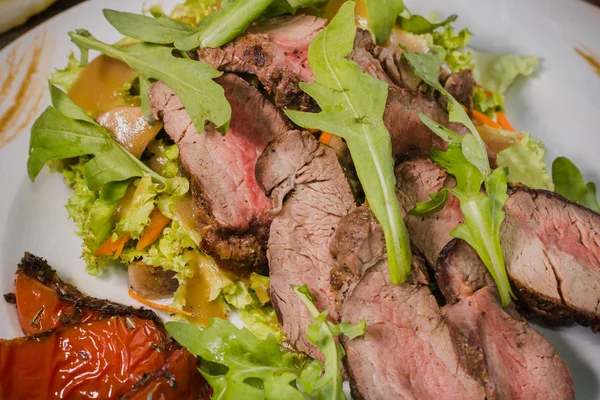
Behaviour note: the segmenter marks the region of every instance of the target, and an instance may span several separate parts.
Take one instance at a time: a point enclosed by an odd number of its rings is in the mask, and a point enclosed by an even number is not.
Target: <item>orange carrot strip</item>
[[[322,132],[322,133],[319,138],[319,142],[320,142],[327,145],[329,144],[333,136],[331,133],[327,132]]]
[[[171,219],[165,216],[155,207],[150,216],[150,221],[149,225],[145,227],[139,240],[136,246],[136,250],[141,250],[155,242],[158,238],[162,232],[165,227],[171,222]]]
[[[152,302],[142,297],[137,294],[131,289],[129,289],[128,293],[130,297],[139,302],[151,308],[169,313],[177,314],[189,317],[193,315],[189,312],[185,311],[172,307]]]
[[[496,119],[501,128],[508,131],[515,132],[515,129],[509,121],[506,116],[504,112],[496,112]]]
[[[129,232],[127,232],[113,242],[110,237],[95,251],[94,255],[99,256],[106,256],[114,254],[114,259],[117,259],[120,255],[123,249],[125,244],[132,238]]]
[[[491,127],[496,129],[500,129],[500,125],[491,119],[486,115],[476,110],[473,110],[473,116],[476,120],[485,125],[487,125]]]

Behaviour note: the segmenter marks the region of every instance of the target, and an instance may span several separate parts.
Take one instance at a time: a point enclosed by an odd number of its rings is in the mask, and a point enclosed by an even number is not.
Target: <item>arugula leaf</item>
[[[422,54],[405,51],[402,56],[407,60],[415,74],[429,85],[444,95],[448,100],[448,108],[450,121],[461,123],[467,127],[472,134],[465,137],[462,144],[463,151],[467,160],[477,167],[484,176],[489,176],[491,172],[486,147],[473,123],[458,101],[451,96],[441,85],[438,79],[442,61],[438,55],[434,54]]]
[[[159,45],[146,43],[140,43],[120,48],[98,41],[88,32],[84,30],[69,33],[73,42],[81,49],[83,54],[90,49],[99,51],[113,58],[123,61],[146,79],[153,79],[162,81],[177,94],[192,119],[198,132],[203,132],[206,119],[212,122],[218,127],[225,128],[231,116],[231,108],[225,97],[223,88],[212,80],[222,74],[207,63],[173,56],[173,49]]]
[[[106,183],[118,181],[124,181],[133,177],[141,177],[147,174],[151,176],[153,180],[165,186],[169,183],[166,179],[154,172],[111,138],[107,131],[94,122],[63,92],[52,85],[51,90],[54,107],[48,107],[34,123],[31,132],[29,156],[27,166],[30,179],[34,181],[45,164],[51,160],[69,158],[85,155],[95,155],[92,159],[85,164],[83,174],[87,183],[92,190],[96,191]]]
[[[407,278],[410,272],[411,256],[408,235],[394,188],[396,180],[393,169],[393,160],[391,152],[391,138],[383,122],[383,116],[388,92],[386,84],[366,73],[362,72],[356,63],[346,58],[352,49],[356,31],[354,19],[353,2],[347,2],[340,9],[338,13],[323,31],[313,40],[308,51],[308,60],[315,77],[314,84],[299,84],[302,89],[317,101],[322,110],[319,114],[287,110],[286,115],[295,123],[306,128],[315,128],[341,136],[347,141],[358,175],[366,194],[370,206],[384,230],[390,271],[390,280],[395,284],[402,282]]]
[[[424,17],[417,15],[412,15],[408,18],[400,17],[398,21],[399,27],[404,30],[411,33],[418,34],[431,33],[436,29],[447,25],[455,21],[458,17],[457,15],[453,14],[446,19],[438,23],[433,23]]]
[[[448,198],[448,188],[444,188],[439,191],[434,193],[429,194],[431,200],[427,202],[417,202],[414,207],[414,208],[409,211],[409,214],[418,216],[425,215],[433,214],[438,212],[442,210],[445,206],[447,202]]]
[[[286,13],[295,14],[299,9],[304,8],[315,7],[323,3],[327,3],[327,0],[274,0],[272,4],[268,8],[264,16],[268,17],[281,15]]]
[[[487,177],[472,163],[467,158],[465,152],[465,141],[472,135],[462,136],[455,133],[448,138],[448,129],[438,124],[422,113],[421,120],[436,134],[448,142],[448,151],[432,148],[432,160],[456,177],[456,186],[448,191],[458,198],[465,219],[465,223],[457,227],[451,232],[451,236],[463,239],[475,249],[495,280],[503,306],[508,306],[512,294],[511,288],[507,277],[500,239],[500,229],[504,216],[503,207],[508,198],[505,172],[503,168],[497,168]],[[484,183],[487,196],[481,192],[481,188]],[[442,195],[437,194],[432,197]]]
[[[188,36],[195,32],[190,26],[165,16],[154,18],[138,14],[124,12],[108,9],[103,9],[104,16],[115,29],[125,36],[130,37],[146,42],[162,44],[169,44],[174,43],[177,39]]]
[[[528,56],[509,54],[500,54],[480,52],[469,49],[475,66],[473,70],[473,74],[476,81],[486,89],[493,92],[504,94],[519,75],[526,76],[532,75],[535,71],[539,63],[539,58],[536,56]]]
[[[557,157],[552,164],[552,177],[555,187],[555,191],[570,200],[581,204],[597,212],[600,212],[600,205],[597,198],[596,187],[595,183],[589,182],[586,184],[580,171],[567,157]]]
[[[295,384],[301,372],[297,353],[282,351],[276,339],[271,335],[261,341],[245,328],[240,329],[227,320],[213,319],[210,326],[201,330],[194,325],[184,322],[166,322],[166,329],[173,338],[203,360],[201,372],[213,389],[213,397],[223,399],[282,399],[302,400],[305,398]],[[224,373],[222,366],[228,367]]]
[[[334,337],[343,334],[352,339],[363,335],[366,329],[366,320],[362,320],[359,324],[355,325],[344,323],[337,325],[327,321],[328,311],[319,312],[313,303],[313,297],[307,286],[293,288],[296,294],[307,308],[314,322],[308,326],[307,334],[309,341],[317,346],[324,355],[325,367],[318,361],[311,362],[302,372],[300,379],[300,383],[307,393],[320,399],[346,399],[342,387],[343,381],[340,364],[345,352],[341,344],[335,343]]]
[[[368,24],[370,29],[372,30],[376,38],[378,43],[384,43],[388,40],[397,17],[401,14],[405,7],[404,6],[403,0],[364,0],[366,4]]]
[[[80,66],[80,62],[76,58],[73,52],[70,52],[68,59],[68,65],[64,69],[53,72],[50,79],[51,84],[58,86],[67,91],[71,88],[79,76],[79,75],[84,68]]]
[[[245,31],[247,27],[259,17],[271,4],[274,0],[237,0],[223,9],[211,14],[201,22],[198,28],[198,32],[183,38],[180,38],[175,41],[175,47],[183,51],[190,51],[196,48],[201,47],[217,48],[227,43]]]

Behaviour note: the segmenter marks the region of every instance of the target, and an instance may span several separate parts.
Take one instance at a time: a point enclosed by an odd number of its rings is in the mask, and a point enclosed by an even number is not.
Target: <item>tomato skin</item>
[[[69,327],[62,327],[39,335],[0,342],[0,391],[4,400],[79,399],[104,399],[117,398],[126,393],[149,371],[159,370],[165,363],[170,352],[170,345],[164,333],[152,321],[136,318],[113,317],[108,319]]]
[[[15,282],[16,304],[21,328],[24,334],[28,335],[40,333],[57,327],[63,325],[61,318],[68,317],[69,321],[76,314],[78,323],[89,322],[101,319],[99,315],[87,309],[76,308],[74,304],[61,300],[58,295],[55,289],[51,288],[36,280],[29,277],[23,273],[19,271]]]

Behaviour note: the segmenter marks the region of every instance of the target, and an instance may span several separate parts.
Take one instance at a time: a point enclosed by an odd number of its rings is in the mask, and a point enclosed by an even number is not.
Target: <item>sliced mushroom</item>
[[[150,300],[157,299],[162,299],[171,297],[178,288],[178,282],[175,278],[175,272],[171,271],[166,271],[160,267],[156,267],[148,265],[140,261],[136,261],[129,264],[128,269],[128,279],[129,287],[136,293],[142,297]]]

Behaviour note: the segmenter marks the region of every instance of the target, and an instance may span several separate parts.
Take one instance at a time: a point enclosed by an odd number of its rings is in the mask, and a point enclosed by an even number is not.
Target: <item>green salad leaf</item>
[[[124,12],[108,9],[103,9],[104,16],[112,26],[125,36],[140,40],[146,42],[162,44],[169,44],[174,43],[177,39],[191,35],[195,32],[190,26],[165,16],[161,16],[157,18],[150,17],[139,14]]]
[[[222,9],[211,14],[201,21],[196,30],[198,31],[186,37],[180,38],[175,41],[175,47],[184,51],[189,51],[201,47],[217,48],[227,43],[245,31],[249,25],[257,19],[271,4],[274,0],[236,0]]]
[[[500,54],[479,52],[469,48],[475,66],[473,70],[473,74],[476,81],[486,89],[493,92],[504,94],[518,76],[529,76],[534,73],[539,63],[539,58],[536,56],[530,56],[507,54]]]
[[[69,33],[73,42],[82,49],[83,54],[90,49],[99,51],[111,57],[124,62],[147,79],[161,80],[178,95],[190,116],[198,132],[203,132],[206,120],[213,122],[216,126],[224,128],[229,122],[231,115],[231,108],[225,97],[223,88],[213,80],[222,74],[205,62],[175,57],[172,48],[150,43],[140,43],[120,48],[98,41],[88,32],[84,30]]]
[[[395,191],[395,178],[390,136],[383,122],[383,116],[388,92],[386,84],[366,73],[362,72],[356,63],[345,58],[352,50],[356,29],[354,19],[353,2],[347,2],[340,9],[338,13],[327,26],[311,43],[308,53],[308,60],[315,77],[315,82],[311,84],[300,84],[301,88],[317,101],[322,110],[319,114],[286,110],[286,114],[295,123],[305,128],[314,128],[329,132],[342,137],[346,140],[360,180],[363,186],[370,207],[384,230],[390,271],[390,278],[393,283],[403,282],[410,273],[411,256],[409,239]]]
[[[278,342],[271,334],[261,341],[246,328],[240,329],[228,321],[213,318],[211,325],[201,330],[194,325],[184,322],[166,322],[166,329],[173,338],[203,360],[201,372],[213,389],[213,397],[220,399],[290,399],[304,400],[304,396],[295,384],[302,368],[297,353],[282,351]]]
[[[83,68],[80,63],[76,58],[73,52],[70,52],[68,59],[68,64],[64,69],[53,72],[50,79],[50,83],[61,88],[66,91],[70,90],[73,85],[79,76]]]
[[[389,38],[393,27],[397,18],[402,12],[404,9],[404,4],[403,0],[365,0],[367,11],[369,28],[372,30],[376,38],[378,43],[385,43]]]
[[[138,239],[141,235],[144,229],[150,221],[150,215],[155,206],[154,201],[158,193],[158,189],[149,176],[145,176],[134,183],[136,187],[131,205],[122,217],[117,223],[113,235],[113,240],[117,239],[129,231],[133,239]]]
[[[115,182],[124,181],[134,177],[151,176],[154,181],[159,183],[166,188],[171,185],[170,181],[157,174],[140,161],[110,137],[107,131],[92,120],[63,92],[51,85],[51,93],[54,107],[48,107],[33,124],[31,134],[29,155],[27,166],[30,179],[34,181],[46,163],[52,160],[70,158],[85,155],[95,156],[85,164],[83,175],[90,189],[96,191],[109,182]]]
[[[273,335],[276,340],[280,342],[285,339],[284,335],[278,322],[277,315],[273,307],[268,305],[261,306],[250,306],[237,310],[239,317],[247,328],[256,336],[262,340],[266,339],[269,335]]]
[[[422,113],[421,120],[437,135],[446,141],[448,145],[447,152],[432,148],[432,160],[445,169],[456,178],[456,186],[448,191],[458,198],[465,223],[456,227],[450,234],[467,242],[474,248],[486,266],[496,283],[503,306],[508,306],[512,292],[508,279],[500,241],[500,229],[505,215],[502,209],[508,198],[506,176],[503,168],[498,168],[493,171],[490,176],[486,176],[472,163],[467,158],[465,152],[465,141],[472,135],[461,136],[434,121]],[[417,204],[417,209],[434,212],[440,208],[426,204]],[[443,195],[439,193],[431,196],[436,206],[438,198]],[[485,195],[481,190],[483,184],[485,188]]]
[[[314,322],[308,326],[307,334],[309,341],[318,347],[324,355],[325,365],[316,360],[306,366],[300,376],[300,384],[307,393],[320,399],[332,399],[341,400],[346,399],[342,386],[343,380],[340,365],[345,353],[343,346],[335,342],[334,337],[344,334],[350,339],[362,336],[366,329],[366,320],[362,320],[359,324],[355,325],[344,323],[337,325],[327,321],[328,311],[319,312],[313,303],[313,298],[306,285],[293,289],[308,310]]]
[[[433,32],[437,28],[446,26],[451,23],[455,21],[459,17],[454,14],[444,20],[440,22],[436,23],[431,22],[423,16],[415,15],[411,15],[407,18],[401,16],[398,20],[397,25],[402,29],[408,32],[416,34],[420,34],[429,33]]]
[[[443,88],[438,79],[442,61],[438,54],[423,54],[407,51],[402,54],[410,65],[414,73],[420,78],[447,98],[450,121],[454,122],[458,122],[466,126],[472,134],[465,137],[462,146],[464,154],[468,161],[476,166],[484,176],[489,176],[491,172],[488,159],[486,146],[473,123],[459,102],[455,99]]]
[[[598,201],[595,183],[591,182],[585,183],[582,174],[575,164],[565,157],[557,157],[552,164],[552,176],[555,187],[555,191],[572,201],[574,201],[600,213],[600,205]]]
[[[469,50],[465,47],[468,43],[472,34],[468,29],[462,29],[456,33],[452,24],[446,24],[443,30],[441,31],[434,30],[431,34],[433,45],[444,50],[443,56],[446,63],[452,72],[458,72],[467,69],[473,69],[472,56]]]
[[[508,169],[508,173],[507,178],[509,182],[516,183],[521,183],[532,188],[553,190],[554,186],[551,178],[547,170],[547,166],[544,159],[546,152],[543,143],[526,132],[519,132],[501,131],[501,134],[514,139],[514,144],[508,148],[497,153],[497,162],[499,166]]]
[[[208,15],[214,12],[216,7],[219,2],[218,0],[186,0],[185,2],[175,6],[170,16],[171,18],[187,24],[191,26],[195,26]],[[224,1],[220,2],[224,4]]]

